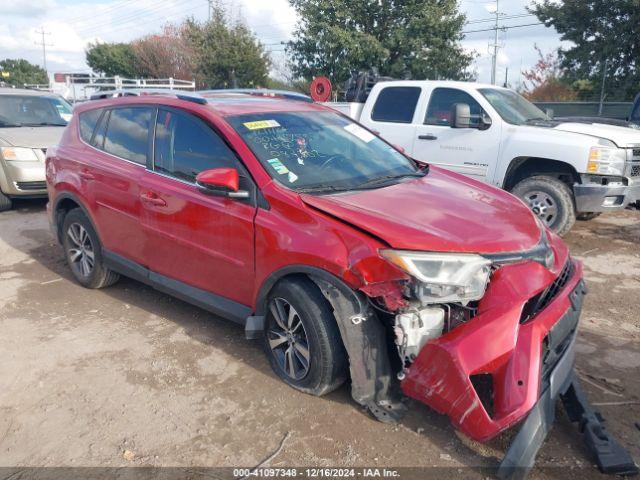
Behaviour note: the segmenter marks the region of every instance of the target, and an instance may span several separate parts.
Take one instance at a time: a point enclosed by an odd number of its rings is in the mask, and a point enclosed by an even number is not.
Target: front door
[[[254,219],[256,212],[254,201],[207,195],[200,192],[195,184],[195,176],[202,171],[215,168],[237,168],[241,177],[241,189],[251,189],[250,180],[241,162],[213,129],[200,119],[181,111],[161,108],[158,113],[155,131],[154,161],[151,169],[143,177],[140,188],[143,207],[143,225],[148,237],[146,253],[149,268],[154,272],[186,284],[245,305],[251,305],[254,282]]]
[[[485,125],[481,118],[488,119],[488,115],[471,95],[461,90],[454,88],[437,88],[431,93],[424,122],[417,126],[412,151],[412,157],[487,182],[487,174],[490,165],[496,161],[499,153],[501,136],[500,128],[501,122],[496,122],[492,125]],[[453,106],[458,103],[465,103],[470,106],[471,114],[471,128],[454,128],[451,124]]]

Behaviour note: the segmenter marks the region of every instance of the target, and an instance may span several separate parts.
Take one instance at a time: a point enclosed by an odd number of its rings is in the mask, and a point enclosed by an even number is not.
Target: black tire
[[[315,283],[304,277],[299,277],[294,280],[283,280],[276,285],[268,297],[268,310],[265,321],[264,348],[274,371],[283,381],[299,391],[317,396],[321,396],[335,390],[347,379],[348,369],[348,360],[335,319],[332,308]],[[278,305],[284,308],[283,317],[288,319],[290,311],[286,304],[294,309],[296,315],[286,327],[293,326],[293,339],[283,340],[287,333],[279,326],[274,312],[278,311]],[[303,350],[307,346],[308,358],[305,374]],[[286,361],[287,349],[291,350],[290,362]],[[279,341],[279,346],[272,348]]]
[[[546,225],[561,237],[570,231],[576,220],[575,206],[571,189],[562,181],[552,177],[544,176],[534,176],[521,181],[512,189],[512,193],[522,199]]]
[[[62,234],[64,251],[67,262],[76,280],[85,288],[96,289],[107,287],[118,281],[119,275],[103,266],[102,248],[100,241],[90,221],[81,209],[73,209],[64,218]]]
[[[601,212],[584,212],[582,213],[578,213],[577,216],[577,220],[582,221],[589,221],[594,219],[601,215]]]
[[[12,200],[0,191],[0,212],[7,211],[11,209],[12,207]]]

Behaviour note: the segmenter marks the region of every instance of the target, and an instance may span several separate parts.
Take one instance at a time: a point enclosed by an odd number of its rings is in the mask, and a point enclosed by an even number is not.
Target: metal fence
[[[629,116],[633,105],[633,102],[603,102],[602,115],[598,115],[600,105],[599,102],[534,102],[536,106],[548,113],[552,112],[554,117],[577,116],[584,116],[588,117],[599,116],[624,120]]]

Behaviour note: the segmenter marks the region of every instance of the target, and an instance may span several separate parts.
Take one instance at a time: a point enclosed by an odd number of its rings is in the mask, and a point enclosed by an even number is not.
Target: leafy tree
[[[48,84],[49,80],[46,71],[42,68],[29,62],[24,59],[5,59],[0,62],[0,71],[4,73],[8,73],[8,76],[3,75],[0,79],[10,86],[22,87],[26,84]]]
[[[183,28],[172,25],[166,25],[160,34],[149,35],[133,42],[131,46],[137,71],[144,77],[159,78],[167,78],[171,77],[184,80],[192,80],[194,76],[194,51],[182,34]]]
[[[249,29],[242,23],[231,24],[222,8],[214,5],[212,18],[210,22],[201,23],[191,19],[187,20],[182,28],[182,35],[193,52],[194,57],[196,80],[199,86],[209,88],[256,87],[267,85],[270,60],[262,45],[256,39]]]
[[[632,99],[640,89],[640,70],[637,62],[640,57],[640,37],[637,32],[640,21],[640,0],[537,0],[529,10],[548,26],[553,26],[561,35],[562,40],[569,41],[574,45],[560,51],[561,66],[565,69],[567,80],[572,81],[589,80],[592,85],[597,85],[595,95],[599,95],[599,90],[607,62],[607,71],[606,92],[608,100],[623,100]]]
[[[533,45],[538,54],[539,59],[532,69],[523,72],[524,82],[524,94],[529,100],[536,101],[567,101],[576,100],[577,94],[574,90],[561,79],[561,73],[560,62],[556,54],[552,52],[545,55],[537,45]]]
[[[289,0],[301,19],[294,33],[294,38],[287,46],[292,57],[294,73],[307,79],[319,75],[328,76],[334,84],[340,84],[348,79],[352,71],[376,68],[380,74],[394,77],[419,79],[434,78],[464,79],[469,77],[468,69],[474,57],[464,52],[460,44],[465,16],[458,11],[458,0]]]
[[[85,53],[87,63],[95,72],[111,76],[117,75],[130,78],[138,77],[141,73],[136,64],[136,59],[133,50],[132,45],[128,43],[97,43],[89,45]]]

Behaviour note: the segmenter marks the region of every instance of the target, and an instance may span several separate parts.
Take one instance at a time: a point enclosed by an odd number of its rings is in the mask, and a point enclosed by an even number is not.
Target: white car
[[[333,103],[329,105],[351,116],[390,142],[402,148],[414,158],[455,171],[508,190],[525,201],[544,223],[560,234],[567,233],[577,218],[589,219],[600,213],[622,209],[640,200],[640,130],[600,124],[571,123],[555,121],[531,103],[510,89],[475,83],[443,81],[389,81],[376,84],[364,104]]]

